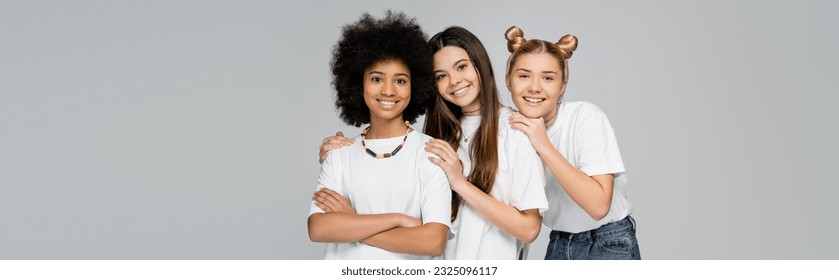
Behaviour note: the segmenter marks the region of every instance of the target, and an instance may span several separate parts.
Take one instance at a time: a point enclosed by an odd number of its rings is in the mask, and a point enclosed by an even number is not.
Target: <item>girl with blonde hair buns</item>
[[[505,79],[513,101],[519,111],[507,118],[512,127],[525,133],[544,164],[547,183],[546,192],[550,206],[544,215],[543,223],[552,229],[545,259],[641,259],[635,231],[635,221],[630,215],[632,206],[627,199],[627,176],[612,127],[606,115],[594,104],[580,101],[562,102],[568,80],[568,61],[577,47],[577,37],[567,34],[554,43],[537,39],[525,40],[524,33],[520,28],[513,26],[505,32],[511,54],[508,60]]]

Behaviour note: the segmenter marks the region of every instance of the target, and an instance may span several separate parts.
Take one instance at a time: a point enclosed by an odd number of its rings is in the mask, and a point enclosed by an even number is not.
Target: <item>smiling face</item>
[[[364,100],[369,109],[371,124],[375,122],[396,120],[401,122],[403,112],[408,105],[411,97],[410,70],[402,61],[392,59],[381,61],[375,63],[364,71]]]
[[[551,118],[556,112],[556,108],[564,92],[567,81],[562,81],[563,73],[561,72],[559,60],[550,54],[543,53],[541,54],[522,54],[511,67],[508,75],[506,78],[507,86],[511,93],[514,104],[523,115],[530,118],[536,118],[541,117],[545,119]]]
[[[442,48],[434,54],[433,58],[434,64],[434,76],[439,94],[447,101],[459,106],[463,112],[472,112],[480,109],[480,100],[477,98],[480,93],[480,84],[477,71],[465,50],[459,47],[451,46],[447,46]]]

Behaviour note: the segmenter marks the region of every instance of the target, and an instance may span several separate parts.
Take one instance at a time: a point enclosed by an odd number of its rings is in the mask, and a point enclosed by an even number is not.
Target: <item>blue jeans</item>
[[[631,215],[621,220],[604,225],[596,229],[578,233],[570,233],[559,231],[552,231],[550,235],[550,242],[548,246],[545,258],[547,260],[640,260],[640,252],[635,232],[635,222]]]

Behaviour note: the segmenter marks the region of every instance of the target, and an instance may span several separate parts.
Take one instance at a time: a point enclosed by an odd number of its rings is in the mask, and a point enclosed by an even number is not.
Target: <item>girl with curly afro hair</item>
[[[326,259],[425,259],[442,254],[449,233],[451,192],[444,172],[427,158],[434,156],[424,150],[425,144],[432,138],[409,127],[418,117],[426,112],[428,103],[434,95],[431,71],[431,54],[425,43],[427,37],[416,22],[404,14],[388,11],[385,17],[377,19],[366,13],[357,21],[344,27],[341,38],[334,48],[331,64],[337,107],[343,120],[354,127],[369,124],[351,145],[330,151],[323,161],[308,220],[308,230],[311,241],[327,243]]]

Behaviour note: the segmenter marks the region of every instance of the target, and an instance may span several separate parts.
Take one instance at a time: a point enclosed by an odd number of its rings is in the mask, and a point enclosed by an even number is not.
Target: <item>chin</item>
[[[443,99],[449,103],[453,104],[458,107],[462,107],[466,106],[471,102],[465,102],[469,100],[467,100],[460,98],[454,98],[448,97]]]
[[[520,110],[520,113],[526,117],[531,118],[537,118],[542,117],[542,110],[540,110],[537,108],[528,108],[526,106],[524,110]]]

